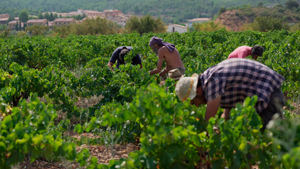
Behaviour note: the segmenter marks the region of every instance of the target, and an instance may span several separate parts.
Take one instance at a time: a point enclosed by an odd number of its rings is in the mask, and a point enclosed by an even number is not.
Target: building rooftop
[[[212,19],[210,18],[193,18],[195,19],[188,20],[188,22],[192,22],[201,21],[208,21]]]
[[[28,20],[27,23],[43,23],[47,21],[46,19],[30,19],[32,20]]]
[[[102,12],[91,10],[84,10],[85,13],[94,14],[102,14]]]
[[[60,22],[69,21],[74,21],[74,19],[72,18],[58,18],[53,21],[56,21]]]
[[[15,20],[11,21],[7,24],[16,24],[18,22]]]
[[[2,14],[1,13],[0,18],[9,18],[9,14]]]
[[[8,21],[10,19],[8,18],[0,18],[0,21]]]
[[[175,24],[171,24],[168,26],[175,26],[187,29],[187,27],[182,25]]]

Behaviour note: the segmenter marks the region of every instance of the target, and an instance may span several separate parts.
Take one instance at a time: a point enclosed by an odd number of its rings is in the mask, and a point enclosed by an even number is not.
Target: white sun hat
[[[181,77],[179,81],[177,82],[175,90],[177,95],[182,102],[183,102],[188,98],[193,99],[196,95],[198,79],[198,75],[195,73],[190,77]]]

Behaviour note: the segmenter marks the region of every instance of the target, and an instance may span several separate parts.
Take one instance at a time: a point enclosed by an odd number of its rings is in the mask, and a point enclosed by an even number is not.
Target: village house
[[[2,14],[1,13],[0,18],[9,18],[9,14]]]
[[[187,32],[187,27],[182,25],[174,24],[169,24],[167,30],[167,32],[171,32],[172,33],[176,32],[181,33]]]
[[[20,29],[24,28],[24,23],[19,20],[19,17],[14,17],[15,20],[8,22],[8,24],[7,24],[9,29],[14,30],[16,29],[16,26],[18,26],[18,29],[22,28]]]
[[[76,12],[65,13],[51,12],[44,12],[41,14],[44,15],[47,13],[50,15],[50,13],[54,14],[52,15],[57,15],[59,17],[70,17],[74,16],[81,15],[79,12],[75,11]]]
[[[83,14],[85,14],[87,18],[88,17],[90,19],[99,17],[100,18],[105,18],[105,16],[103,12],[96,11],[92,10],[82,10]]]
[[[0,25],[6,25],[8,22],[9,18],[0,18]]]
[[[0,25],[6,25],[8,22],[9,18],[9,14],[3,14],[1,15],[0,16]]]
[[[39,25],[46,26],[47,26],[47,19],[32,19],[27,21],[27,26]]]
[[[114,10],[104,10],[104,12],[103,12],[105,15],[106,19],[111,20],[113,22],[117,23],[117,24],[122,26],[123,27],[125,26],[127,21],[131,15],[126,15],[124,14],[120,11],[116,9],[112,9]]]
[[[192,27],[193,23],[199,23],[206,22],[211,20],[211,18],[193,18],[195,19],[188,20],[188,27]]]
[[[20,27],[20,23],[19,20],[12,20],[14,21],[10,21],[8,24],[8,28],[12,30],[15,30],[17,25],[19,27]],[[23,23],[21,26],[23,27]]]
[[[104,14],[107,19],[109,20],[113,18],[118,15],[123,14],[122,12],[116,9],[112,9],[114,10],[104,10]]]
[[[122,26],[123,28],[125,26],[127,21],[129,17],[123,14],[120,14],[116,15],[112,17],[111,16],[109,20],[111,20],[113,22],[117,23],[117,24]]]
[[[48,27],[51,29],[53,27],[54,21],[48,21]]]
[[[68,25],[75,22],[75,19],[71,18],[58,18],[53,21],[53,26],[55,26]]]
[[[105,16],[103,12],[96,11],[92,10],[87,10],[77,9],[79,10],[67,13],[62,13],[52,12],[53,16],[54,15],[56,14],[58,17],[62,17],[64,18],[68,17],[72,17],[80,15],[82,15],[80,16],[85,15],[90,19],[99,17],[101,18],[105,18]],[[43,14],[48,13],[50,14],[50,12],[44,12],[41,14],[45,15]]]
[[[66,13],[62,13],[52,12],[53,15],[57,14],[58,16],[65,17],[70,17],[79,15],[83,15],[87,16],[82,20],[77,22],[81,22],[85,20],[86,19],[94,19],[99,17],[100,18],[105,18],[114,22],[123,27],[125,26],[127,21],[131,15],[126,15],[124,14],[120,11],[116,9],[110,10],[104,10],[104,12],[100,12],[95,10],[88,10],[78,9],[77,11]],[[55,26],[63,25],[67,25],[71,23],[75,23],[76,22],[74,19],[70,18],[58,18],[54,20],[52,25]],[[46,12],[43,13],[43,14],[44,15]]]

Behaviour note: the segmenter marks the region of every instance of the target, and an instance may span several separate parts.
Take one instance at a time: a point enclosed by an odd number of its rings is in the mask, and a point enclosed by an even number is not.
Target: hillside
[[[246,8],[228,10],[225,12],[219,15],[215,21],[220,23],[228,28],[228,30],[237,31],[239,31],[244,24],[247,23],[252,23],[255,19],[256,17],[261,16],[271,16],[275,18],[281,19],[285,22],[291,24],[300,22],[300,13],[292,10],[287,10],[283,7],[279,5],[272,8],[262,7],[244,7]]]
[[[99,1],[93,0],[87,0],[83,1],[79,0],[0,0],[0,13],[8,13],[12,15],[18,15],[19,10],[25,9],[36,15],[40,12],[52,11],[61,12],[67,12],[74,11],[80,8],[85,9],[96,10],[101,11],[105,9],[113,9],[113,8],[121,10],[124,13],[133,13],[139,15],[139,14],[143,15],[148,13],[154,16],[161,16],[165,20],[171,21],[176,19],[180,22],[184,21],[185,19],[189,19],[201,16],[204,17],[209,17],[215,14],[219,11],[220,7],[227,7],[241,6],[245,4],[256,6],[260,3],[262,3],[265,5],[272,5],[280,3],[283,4],[287,1],[285,0],[253,0],[249,1],[239,0],[185,0],[187,1],[179,0],[166,0],[162,1],[154,0],[104,0]]]

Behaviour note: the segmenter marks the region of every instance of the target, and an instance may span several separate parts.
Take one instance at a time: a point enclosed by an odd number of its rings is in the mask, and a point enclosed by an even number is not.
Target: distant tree
[[[66,37],[70,35],[70,34],[79,35],[89,35],[106,34],[110,34],[119,33],[119,29],[117,25],[111,21],[104,19],[97,17],[99,18],[93,19],[87,19],[82,22],[83,23],[72,24],[64,26],[54,26],[53,30],[55,35],[59,35],[61,37]]]
[[[280,2],[279,4],[274,7],[281,7],[279,8],[283,7],[282,8],[284,7]]]
[[[81,20],[81,15],[77,15],[73,17],[75,18],[73,19],[77,20]]]
[[[44,19],[44,18],[41,12],[40,12],[38,16],[38,19]]]
[[[221,7],[218,13],[218,15],[219,15],[227,11],[228,10],[224,7]]]
[[[44,15],[44,19],[50,20],[49,19],[50,15],[49,14],[47,11]]]
[[[136,16],[134,16],[130,17],[125,26],[125,31],[129,33],[136,31],[142,35],[142,34],[151,32],[158,33],[166,32],[166,28],[165,28],[164,24],[160,18],[156,19],[152,18],[150,15],[146,15],[146,16],[139,18]]]
[[[25,22],[23,25],[23,29],[21,30],[25,31],[27,26],[27,24]]]
[[[30,33],[30,35],[34,36],[39,35],[44,35],[47,30],[49,30],[49,27],[48,26],[36,25],[32,25],[34,26],[30,26],[25,29]]]
[[[22,10],[19,15],[19,19],[21,22],[26,23],[28,21],[29,17],[27,16],[29,16],[27,11],[26,10]]]
[[[196,31],[194,27],[193,26],[188,28],[188,32],[192,32]]]
[[[258,5],[258,7],[262,8],[263,7],[263,3],[261,1]]]
[[[58,19],[58,16],[56,12],[54,15],[55,20],[57,17]]]
[[[212,10],[210,17],[213,18],[214,18],[214,12]]]
[[[134,13],[137,14],[140,12],[139,7],[136,5],[134,8]]]
[[[281,19],[271,17],[263,16],[261,17],[256,17],[253,23],[253,30],[258,31],[265,32],[269,31],[280,30],[285,29],[283,30],[288,30],[290,29],[288,25],[284,23],[285,22]]]
[[[55,19],[53,13],[51,12],[49,16],[48,21],[54,21]]]
[[[13,20],[15,20],[15,16],[14,18],[11,14],[8,21],[9,22]]]
[[[15,28],[16,31],[20,30],[19,29],[18,23],[16,23]]]
[[[179,21],[176,19],[174,19],[173,23],[175,24],[179,24]]]
[[[275,8],[278,12],[283,13],[284,13],[284,12],[286,9],[283,5],[279,3],[279,4],[274,7],[274,10]]]
[[[293,0],[289,0],[285,3],[285,7],[288,9],[292,9],[294,8],[298,9],[299,7],[299,3],[297,1]]]
[[[137,16],[133,16],[131,17],[130,17],[128,21],[126,23],[125,30],[126,30],[130,33],[134,31],[139,32],[139,30],[141,26],[140,24],[141,24],[138,17]]]
[[[6,25],[2,25],[0,31],[0,37],[3,38],[7,38],[9,36],[11,31]]]

